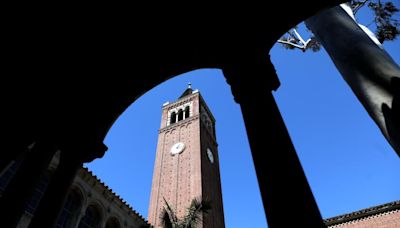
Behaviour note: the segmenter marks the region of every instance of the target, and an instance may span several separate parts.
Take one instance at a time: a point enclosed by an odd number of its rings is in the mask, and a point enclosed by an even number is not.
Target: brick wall
[[[328,227],[335,228],[368,228],[399,228],[400,226],[400,210],[396,210],[392,211],[386,212],[380,214],[369,216],[364,218],[358,219],[340,224],[334,225]]]

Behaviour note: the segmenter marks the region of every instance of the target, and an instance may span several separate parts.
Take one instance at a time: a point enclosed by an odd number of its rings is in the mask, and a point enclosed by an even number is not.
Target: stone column
[[[9,166],[13,160],[17,159],[19,157],[23,156],[28,149],[29,145],[29,143],[21,142],[14,142],[16,143],[11,143],[13,144],[9,146],[5,146],[5,148],[13,148],[16,150],[9,152],[11,151],[4,151],[1,153],[0,154],[0,176],[2,175],[7,168],[9,168]]]
[[[78,145],[71,147],[61,148],[61,153],[60,162],[52,178],[52,180],[49,184],[30,224],[29,228],[53,227],[56,223],[59,215],[63,207],[66,196],[78,169],[82,166],[83,162],[89,162],[99,157],[99,155],[103,156],[107,148],[102,142],[98,144],[93,144],[89,146],[85,145]]]
[[[230,85],[236,102],[240,104],[246,128],[254,163],[268,224],[270,228],[281,227],[325,227],[319,211],[292,142],[271,92],[279,87],[279,83],[273,66],[269,59],[261,58],[251,62],[246,62],[247,60],[223,68],[224,75]]]
[[[15,175],[7,187],[0,199],[0,215],[2,216],[1,223],[1,227],[16,227],[25,210],[26,206],[31,199],[41,176],[47,168],[57,148],[52,143],[39,139],[32,149],[27,153]]]
[[[88,206],[86,203],[84,206],[83,204],[79,214],[78,213],[77,217],[74,221],[75,223],[70,227],[74,228],[78,228],[79,225],[82,218],[85,216],[87,207]]]
[[[104,228],[105,228],[106,224],[106,218],[107,220],[106,216],[107,217],[105,212],[104,216],[101,217],[101,220],[99,224],[99,227]]]

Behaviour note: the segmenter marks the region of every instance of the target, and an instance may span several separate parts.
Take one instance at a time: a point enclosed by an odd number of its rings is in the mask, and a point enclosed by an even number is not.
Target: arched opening
[[[241,60],[244,61],[246,61],[247,57],[250,57],[249,63],[253,58],[252,59],[253,56],[242,55],[245,54],[246,54],[248,50],[249,49],[253,50],[253,46],[255,51],[257,46],[258,48],[258,41],[261,44],[261,41],[259,41],[258,40],[254,42],[254,45],[252,42],[251,48],[246,48],[246,46],[240,46],[243,45],[244,44],[245,45],[249,43],[246,41],[252,41],[250,40],[243,40],[243,44],[241,44],[239,41],[241,40],[237,40],[238,48],[235,48],[235,51],[229,51],[229,46],[223,46],[220,48],[216,48],[221,51],[223,52],[218,52],[217,55],[210,56],[205,54],[210,52],[213,53],[213,49],[218,46],[220,46],[218,44],[224,45],[224,42],[218,42],[218,40],[212,45],[208,46],[209,43],[207,42],[204,43],[204,46],[202,45],[197,45],[196,47],[210,47],[210,49],[207,48],[203,50],[196,49],[192,50],[189,48],[192,46],[184,46],[185,51],[182,51],[182,50],[178,44],[180,40],[178,39],[173,39],[176,37],[171,37],[173,38],[169,40],[175,40],[178,42],[171,45],[165,45],[169,47],[168,48],[164,49],[160,47],[166,46],[161,42],[160,41],[160,45],[155,47],[154,49],[148,50],[147,45],[142,45],[142,43],[139,43],[144,50],[144,52],[138,52],[137,56],[139,57],[138,59],[143,56],[148,56],[145,54],[150,53],[152,53],[158,50],[160,54],[161,53],[167,53],[168,57],[172,56],[174,58],[168,59],[168,63],[166,64],[164,60],[165,56],[160,56],[160,58],[158,58],[154,59],[155,61],[148,64],[150,65],[144,64],[144,69],[138,70],[138,75],[145,75],[141,73],[152,73],[156,72],[159,73],[159,77],[161,78],[163,74],[167,74],[167,72],[168,72],[169,75],[173,74],[170,72],[174,72],[173,69],[179,69],[177,70],[184,69],[192,69],[196,67],[196,63],[194,62],[198,62],[198,64],[208,64],[213,65],[213,64],[217,65],[220,64],[221,60],[223,63],[225,59],[226,60],[225,65],[227,65],[232,64],[232,65],[236,64],[240,65],[241,64]],[[306,164],[316,164],[322,168],[325,168],[322,162],[316,162],[317,159],[322,153],[326,159],[329,160],[326,164],[328,164],[329,165],[333,163],[328,163],[331,161],[340,161],[338,162],[343,168],[343,164],[339,163],[344,160],[342,160],[342,158],[346,158],[346,160],[352,161],[356,160],[359,163],[355,165],[350,163],[347,165],[350,166],[359,168],[358,164],[366,164],[367,167],[368,165],[368,163],[363,161],[362,159],[368,158],[370,156],[366,156],[368,152],[362,147],[358,148],[354,148],[357,150],[353,150],[354,151],[359,152],[359,153],[354,159],[349,157],[350,153],[346,153],[348,152],[352,152],[352,151],[352,149],[345,148],[345,150],[343,150],[343,154],[335,153],[327,153],[328,151],[326,150],[334,150],[335,152],[340,151],[339,149],[335,148],[338,143],[337,144],[338,139],[334,137],[320,138],[317,137],[324,134],[319,134],[319,132],[314,130],[311,134],[313,141],[318,143],[321,142],[322,147],[319,149],[314,150],[310,150],[307,148],[303,148],[303,151],[309,153],[311,153],[311,155],[309,154],[311,156],[308,156],[309,160],[304,160],[302,161]],[[300,127],[301,130],[310,128],[310,125],[318,125],[316,122],[317,119],[325,119],[329,120],[325,122],[329,122],[333,124],[340,123],[345,123],[345,121],[334,121],[333,119],[329,118],[327,118],[326,113],[329,113],[327,112],[319,112],[317,107],[315,106],[321,105],[325,105],[329,104],[329,106],[334,107],[334,106],[330,104],[331,99],[321,99],[321,102],[316,102],[319,100],[313,100],[312,98],[319,97],[319,95],[313,94],[313,97],[310,98],[312,99],[300,99],[299,97],[295,96],[293,96],[293,94],[297,94],[292,92],[292,97],[295,97],[298,103],[302,102],[300,101],[307,101],[303,103],[306,104],[310,104],[310,106],[309,108],[305,108],[302,103],[300,106],[303,109],[311,110],[317,114],[315,119],[314,117],[308,116],[305,119],[305,121],[299,121],[298,123]],[[38,107],[39,112],[35,112],[36,115],[32,115],[33,116],[39,116],[38,114],[52,113],[50,112],[54,111],[57,113],[57,109],[52,110],[52,106],[50,105],[44,105],[47,103],[44,103],[38,102],[38,105],[30,106],[27,107],[34,107],[32,108]],[[307,83],[313,86],[310,88],[307,87],[307,85],[301,84],[296,84],[296,86],[302,90],[301,93],[304,91],[309,91],[314,93],[316,90],[320,90],[323,88],[328,88],[330,87],[325,87],[318,85],[320,84],[315,83],[317,81],[312,81],[313,82],[313,83]],[[358,139],[357,140],[357,136],[358,136],[366,132],[367,131],[362,131],[364,132],[354,134],[350,133],[348,133],[348,137],[347,138],[351,140],[348,140],[354,142],[358,140],[362,142],[363,143],[370,141],[374,141],[377,142],[374,140],[369,140],[365,138],[367,137],[361,137]],[[377,170],[384,170],[384,168],[389,169],[384,165],[382,165],[382,169],[381,168],[376,166],[378,162],[377,161],[376,159],[370,159],[374,161],[369,164],[373,164],[375,168],[374,170],[371,170],[371,174],[372,173],[376,176],[381,177],[386,175],[380,175],[376,173]],[[340,175],[337,175],[337,173],[335,171],[334,174],[329,176],[325,176],[322,178],[320,179],[324,180],[328,180],[332,183],[336,183],[329,177],[333,177],[337,176],[339,180],[338,184],[346,183],[345,181],[341,180],[340,179]],[[28,89],[29,92],[34,91],[42,89],[41,88],[39,83],[42,83],[42,81],[37,79],[38,83],[33,83],[31,86],[27,86],[27,88],[31,87],[33,89]],[[171,67],[169,71],[161,71],[163,70],[159,69],[162,67],[166,67],[169,65],[173,65],[177,63],[179,63],[178,62],[182,64],[182,67],[179,67],[171,69]],[[317,175],[310,174],[309,177],[311,183],[315,182],[316,183],[321,181],[316,178],[321,178],[319,177],[321,176]],[[375,154],[382,153],[386,153],[381,151],[384,151],[380,149],[382,146],[383,145],[387,145],[383,143],[374,143],[376,144],[370,147],[373,148],[373,146],[377,146],[379,148],[375,151],[378,152]],[[304,15],[302,14],[295,15],[295,17],[290,17],[288,21],[293,21],[291,22],[298,20],[303,17],[300,15],[306,16],[305,12]],[[84,84],[83,83],[82,89],[85,93],[89,94],[93,92],[96,92],[96,90],[86,90],[85,87],[90,88]],[[79,84],[72,80],[70,80],[71,84],[67,83],[65,84],[65,87],[69,89],[72,88],[71,85]],[[297,111],[299,111],[295,107],[293,111],[289,111],[288,113],[294,113],[297,115],[293,118],[296,119],[300,119]],[[296,140],[298,140],[304,144],[301,138],[303,135],[305,136],[306,134],[301,134],[301,136],[295,136],[294,138],[294,142],[296,145]],[[110,95],[112,91],[113,92],[111,89],[113,86],[113,84],[110,84],[110,87],[108,91],[107,90],[103,90],[102,87],[97,87],[99,88],[98,90],[104,91],[109,93]],[[302,159],[307,158],[307,154],[299,150],[299,157]],[[293,11],[298,10],[298,12],[304,11],[307,5],[306,4],[302,4],[304,5],[304,8],[302,8],[296,9],[292,7],[292,9]],[[310,16],[311,16],[311,12],[313,12],[315,13],[319,7],[315,6],[315,8],[311,8],[310,11],[307,11]],[[319,59],[315,59],[311,62],[313,62],[315,67],[319,67],[318,60]],[[335,115],[337,115],[337,111],[339,111],[339,109],[347,109],[347,107],[345,108],[337,108],[332,111]],[[72,109],[70,110],[76,110],[72,108],[79,107],[86,107],[86,105],[82,104],[81,105],[81,106],[78,105],[74,107],[72,105],[71,107]],[[290,61],[282,61],[285,65],[286,70],[292,68],[285,64]],[[324,73],[327,71],[320,73],[314,74],[319,76],[323,75],[326,76],[327,79],[328,75]],[[31,113],[28,113],[30,114],[25,116],[33,122],[36,119],[34,118],[31,119],[27,117],[30,116],[31,116]],[[285,76],[282,74],[280,79],[282,80],[282,83],[284,83]],[[43,124],[50,122],[50,124],[53,124],[55,122],[51,121],[42,121],[44,122]],[[264,40],[262,39],[270,36],[258,36],[256,36],[261,38],[260,39],[260,40]],[[267,47],[270,47],[266,45],[262,45],[259,47],[264,49],[263,50]],[[100,112],[98,111],[105,110],[106,110],[106,108],[102,109],[98,108],[100,109],[95,109],[95,111]],[[194,56],[188,53],[196,53],[201,55],[197,56],[199,55]],[[227,56],[227,54],[234,54],[237,53],[237,56]],[[338,96],[337,91],[330,91],[334,93],[331,93],[336,95],[334,96]],[[289,24],[288,22],[284,27],[281,23],[283,29],[285,27],[288,28]],[[48,107],[46,106],[50,106],[50,109],[44,108],[42,108],[42,105]],[[374,189],[364,186],[362,186],[364,191],[364,189]],[[32,100],[33,101],[37,98],[41,98],[41,96],[36,97],[35,95]],[[322,176],[323,171],[321,170],[317,170],[319,171],[318,173]],[[138,94],[146,91],[144,90],[139,90],[137,94]],[[60,86],[60,94],[64,94],[62,89]],[[256,120],[262,122],[264,118],[260,118]],[[400,173],[392,170],[394,170],[395,169],[391,169],[391,171],[389,172],[396,173]],[[59,107],[63,106],[66,104],[59,102],[60,106]],[[106,94],[102,98],[104,102],[106,99]],[[230,38],[228,37],[221,37],[220,41],[221,40],[224,40],[224,38]],[[284,178],[281,178],[285,181],[289,182],[288,179]],[[333,188],[329,188],[332,186],[326,186],[328,190],[329,189],[335,189]],[[364,129],[362,127],[366,126],[364,125],[360,125],[360,129]],[[43,127],[41,126],[40,125],[41,129],[46,129],[47,126]],[[387,164],[390,162],[381,162],[381,164]],[[305,75],[310,75],[312,74],[302,72]],[[138,65],[141,63],[146,63],[148,62],[144,62],[138,61],[139,64],[136,65]],[[291,73],[295,74],[297,72],[291,72],[287,75],[293,74]],[[246,49],[246,51],[240,52],[241,49]],[[90,99],[81,99],[86,102]],[[54,115],[56,116],[50,115],[55,118],[56,120],[58,116]],[[349,173],[353,174],[355,172],[344,172],[348,174]],[[153,85],[150,81],[150,83],[145,83],[152,86]],[[73,99],[69,99],[67,100],[72,101],[71,104],[73,104]],[[380,186],[384,186],[386,185],[380,184],[375,184]],[[176,53],[175,52],[176,49],[177,56],[174,56],[172,55]],[[186,56],[180,54],[186,54],[188,55],[186,59],[185,58]],[[148,67],[153,65],[151,65],[151,63],[155,64],[154,65],[154,67]],[[141,84],[141,81],[137,80],[138,84]],[[31,100],[30,99],[26,99],[29,101],[26,103],[30,103]],[[79,125],[77,123],[76,127],[78,127],[76,129],[79,129]],[[338,197],[338,199],[344,199],[344,197]],[[278,23],[278,20],[274,21],[273,22],[273,23]],[[118,68],[113,67],[109,67],[113,69],[113,70]],[[331,130],[332,132],[331,128],[327,127],[324,128]],[[388,195],[386,194],[374,194],[377,195]],[[342,99],[340,100],[346,101],[349,99]],[[305,126],[301,126],[301,124],[303,124],[306,123],[306,125]],[[51,134],[54,132],[47,132],[47,134]],[[226,50],[229,52],[226,53],[222,53]],[[276,24],[276,28],[280,27],[278,25],[278,24]],[[73,125],[72,124],[72,128],[75,129],[75,126]],[[277,31],[280,29],[276,30],[272,28],[271,27],[272,30]],[[250,72],[253,73],[262,73],[260,72]],[[56,121],[55,126],[58,126],[58,124]],[[333,164],[332,167],[337,167],[335,166],[337,165]],[[395,179],[392,175],[391,178],[392,179],[396,180]],[[397,188],[387,188],[390,189],[399,189]],[[268,34],[268,30],[264,29],[264,32],[265,30]],[[258,109],[254,109],[256,113],[258,110]],[[13,123],[16,121],[7,121]],[[296,133],[292,133],[291,131],[292,135],[296,135]],[[318,132],[318,135],[312,133]],[[143,58],[146,59],[152,59],[154,58]],[[99,100],[98,101],[101,105],[101,100]],[[83,120],[84,121],[86,120],[86,118],[82,118]],[[144,131],[147,129],[143,128],[142,131]],[[253,34],[251,30],[249,34]],[[214,42],[214,39],[210,39],[210,40]],[[23,93],[23,89],[21,89],[21,93]],[[76,93],[78,96],[82,94]],[[117,93],[115,97],[119,97]],[[82,126],[84,126],[85,122],[83,122]],[[343,132],[343,128],[339,131]],[[361,146],[367,146],[367,144],[365,144]],[[285,84],[286,87],[288,87],[288,84]],[[293,61],[291,62],[295,62],[299,63],[297,61]],[[258,62],[253,62],[256,64],[258,64]],[[109,80],[110,82],[112,81],[107,79],[107,83]],[[254,80],[253,83],[257,81],[258,80]],[[328,90],[324,91],[322,92],[328,92]],[[82,112],[83,114],[85,110],[82,110]],[[62,128],[60,128],[60,130],[65,130]],[[327,154],[331,155],[331,157],[329,156],[327,156]],[[326,4],[327,7],[330,4]],[[153,30],[157,31],[159,30],[155,29]],[[181,34],[179,33],[175,33],[179,35]],[[115,61],[119,63],[121,61]],[[16,83],[17,86],[20,83]],[[91,85],[93,83],[91,83],[87,85]],[[90,117],[90,115],[89,115],[85,117]],[[94,124],[97,121],[93,121]],[[350,121],[347,121],[347,123],[350,123]],[[377,156],[376,156],[376,158],[381,158]],[[381,161],[387,161],[382,159]],[[354,178],[350,175],[347,175],[352,177],[350,178]],[[201,60],[202,59],[203,61],[199,61],[197,60]],[[70,107],[66,106],[67,109]],[[66,126],[68,123],[69,122],[66,122]],[[361,173],[366,173],[364,172],[358,172]],[[332,1],[331,3],[333,4],[334,2]],[[129,52],[127,53],[133,53],[131,52],[127,51]],[[92,68],[93,70],[93,67],[91,67],[88,69]],[[95,98],[93,97],[95,96],[91,97],[89,98]],[[11,108],[12,106],[10,105],[9,107]],[[49,112],[44,112],[46,111],[51,111]],[[232,141],[233,141],[236,139],[234,138]],[[31,60],[29,57],[28,60]],[[159,62],[162,62],[160,65]],[[193,64],[188,64],[188,63],[192,63]],[[50,88],[53,88],[51,85]],[[60,120],[63,120],[61,117]],[[346,187],[346,185],[342,186],[345,187]],[[354,188],[349,188],[352,189],[356,189]],[[322,4],[320,7],[322,8]],[[278,9],[277,7],[274,9]],[[293,25],[291,24],[291,26],[295,26]],[[223,34],[222,30],[221,33],[222,34]],[[253,33],[255,34],[257,35],[257,33]],[[197,41],[199,40],[195,40],[193,41]],[[170,51],[173,49],[174,51]],[[203,53],[203,51],[205,52],[207,53]],[[114,55],[110,55],[108,56],[112,56]],[[311,80],[307,80],[310,82]],[[78,87],[76,88],[80,88],[82,87]],[[121,98],[123,97],[121,94]],[[60,99],[56,99],[54,100],[58,100]],[[32,111],[36,111],[34,110],[32,109]],[[358,127],[354,127],[352,128],[356,128]],[[258,138],[262,138],[261,136]],[[36,170],[34,169],[32,168],[32,170]],[[356,170],[354,171],[358,171],[360,170]],[[391,186],[393,185],[389,185],[387,186]],[[376,186],[372,186],[370,187],[374,187]],[[293,210],[291,211],[295,211],[297,210]],[[265,21],[260,20],[263,22]],[[204,60],[205,60],[207,61],[204,62]],[[299,72],[299,69],[295,69],[298,70]],[[331,83],[328,84],[332,85]],[[25,93],[28,94],[29,96],[29,93]],[[76,116],[80,117],[79,115]],[[68,137],[68,134],[64,134],[67,135]],[[268,145],[267,143],[266,148]],[[373,183],[372,181],[369,182]],[[251,53],[249,52],[248,52],[249,54]],[[256,58],[255,55],[254,58]],[[284,59],[287,60],[287,59],[288,58]],[[122,60],[121,63],[123,63]],[[244,69],[245,71],[247,70],[245,69]],[[246,72],[243,73],[246,74]],[[166,77],[162,78],[165,79],[165,78]],[[67,82],[67,80],[65,80],[66,82]],[[31,94],[34,95],[34,93]],[[38,101],[40,100],[38,99],[37,99]],[[284,109],[283,106],[282,109]],[[66,113],[69,114],[69,112]],[[52,120],[54,119],[52,118],[51,118]],[[249,120],[249,119],[250,118],[246,119]],[[28,129],[28,127],[25,128]],[[375,139],[375,137],[372,138]],[[271,152],[272,153],[276,151]],[[372,154],[370,153],[369,153],[370,155]],[[328,172],[327,172],[328,174],[330,173]],[[23,186],[22,183],[21,186]],[[214,36],[209,36],[212,37]],[[275,39],[277,38],[276,36]],[[176,46],[174,45],[177,44]],[[302,58],[304,57],[303,55]],[[237,57],[236,59],[234,58]],[[178,60],[180,61],[175,61]],[[73,64],[68,64],[71,65]],[[303,64],[298,64],[301,65]],[[297,67],[292,67],[295,68]],[[242,76],[245,77],[247,76]],[[48,99],[43,99],[46,100]],[[35,103],[37,102],[32,102]],[[75,109],[78,110],[80,109]],[[288,122],[290,121],[289,119]],[[260,131],[262,130],[261,128]],[[36,136],[38,135],[33,135]],[[304,137],[305,138],[308,136]],[[266,145],[261,145],[264,146]],[[334,200],[336,199],[331,199]],[[252,219],[247,219],[250,220]],[[179,54],[179,58],[178,56]]]
[[[308,140],[312,141],[317,136],[313,134],[318,131],[315,130],[310,132],[311,126],[313,126],[315,121],[322,121],[318,123],[327,123],[325,116],[326,112],[322,113],[315,109],[315,115],[312,119],[308,114],[300,114],[297,109],[301,109],[295,105],[300,103],[297,98],[301,95],[310,95],[300,100],[304,101],[311,100],[315,97],[312,83],[308,88],[307,86],[307,93],[303,92],[304,87],[298,87],[301,83],[301,79],[297,79],[297,83],[288,83],[288,81],[284,82],[286,87],[287,88],[281,87],[274,95],[281,110],[287,124],[290,133],[293,131],[293,142],[295,146],[298,151],[300,159],[309,159],[301,161],[306,161],[305,166],[310,165],[309,167],[315,166],[313,167],[320,166],[312,160],[319,156],[323,154],[321,153],[314,152],[313,156],[306,156],[307,151],[317,151],[313,149],[316,145],[310,142],[311,143],[307,144],[312,146],[307,146],[307,150],[297,145],[298,141],[297,140]],[[241,107],[231,101],[233,103],[233,107],[231,112],[231,107],[227,108],[224,106],[229,104],[225,100],[217,107],[217,112],[223,113],[222,118],[218,118],[217,114],[215,113],[215,109],[211,107],[213,112],[216,116],[217,123],[216,130],[219,136],[224,135],[223,138],[230,138],[225,142],[229,142],[232,145],[242,137],[246,137],[246,133],[244,131],[240,136],[236,137],[239,130],[236,127],[232,129],[232,123],[238,123],[243,124],[241,119],[242,117],[240,112],[237,112],[237,108]],[[225,168],[230,171],[230,175],[234,173],[238,170],[233,168],[232,169],[233,162],[239,162],[235,164],[241,164],[245,161],[251,161],[251,155],[247,158],[242,157],[242,155],[235,152],[238,148],[243,146],[236,144],[237,148],[223,144],[221,139],[219,142],[220,152],[220,159],[221,162],[225,161],[224,154],[220,151],[224,150],[222,148],[226,149],[232,152],[230,155],[230,159],[236,160],[229,164],[224,164]],[[151,149],[145,147],[153,143],[148,141],[146,143],[142,142],[138,142],[139,146],[132,147],[131,151],[152,151],[156,150],[154,145]],[[147,123],[136,127],[139,129],[136,134],[142,141],[145,136],[142,133],[146,131],[146,127],[148,127],[150,123],[147,121],[143,121]],[[247,210],[252,211],[252,215],[245,214],[251,216],[258,215],[258,217],[251,221],[265,221],[262,213],[253,213],[257,210]],[[330,156],[326,156],[327,152],[332,149],[326,147],[326,145],[320,144],[321,147],[319,149],[320,151],[324,151],[323,155],[327,158]],[[248,205],[255,199],[245,199],[248,201],[246,202],[241,201],[240,204],[244,208],[252,208]],[[233,178],[236,180],[245,176],[246,181],[252,179],[247,178],[253,174],[247,175],[243,175],[243,171],[242,173],[235,173],[238,174]],[[305,104],[301,103],[302,106],[307,105],[307,110],[313,110],[315,107],[315,102],[310,102]],[[290,96],[290,92],[286,92],[285,96],[285,89],[288,90],[288,88],[296,89],[298,96]],[[317,178],[317,176],[311,176],[309,177],[311,180],[309,185],[316,184],[313,186],[317,186],[317,182],[315,179],[313,182],[312,178]],[[292,107],[290,107],[283,102],[288,100],[289,98],[293,100],[292,103]],[[297,133],[295,128],[291,128],[291,122],[296,125],[296,123],[299,127]],[[317,159],[325,160],[326,165],[325,168],[328,167],[331,161],[326,160],[321,157]],[[159,121],[155,121],[157,126],[154,127],[153,131],[159,130]],[[250,194],[245,195],[259,195],[259,191],[255,190]],[[313,72],[313,78],[316,78],[322,74],[320,71],[319,74]],[[305,133],[309,133],[308,139],[303,139],[302,135]],[[228,225],[232,215],[226,215],[227,221],[226,219]],[[136,110],[140,109],[145,110],[146,106],[137,106]],[[330,145],[330,140],[320,138],[324,142]],[[279,69],[284,69],[288,63],[282,64]],[[316,79],[319,83],[323,83],[324,79]],[[236,189],[228,187],[230,192],[236,191]],[[329,111],[329,113],[333,113],[338,111],[333,109]],[[234,194],[232,193],[229,195],[235,195],[235,196],[242,194],[238,192]],[[224,198],[224,204],[230,201],[228,199]],[[245,213],[248,211],[242,208],[241,213]],[[260,107],[257,111],[263,111],[264,107]],[[296,119],[303,118],[302,121],[295,122]],[[166,99],[174,99],[173,95],[172,95]],[[330,101],[335,99],[329,96],[328,97]],[[241,125],[240,129],[243,130],[245,126]],[[251,167],[247,171],[252,169],[253,165],[245,167]],[[159,118],[159,116],[157,115],[151,118]],[[332,144],[333,148],[337,146],[337,144]],[[142,210],[142,213],[146,213],[146,209]],[[282,103],[280,106],[279,100],[282,99]],[[333,96],[335,91],[330,91]],[[165,100],[161,100],[160,104],[166,101]],[[258,204],[258,209],[263,210]],[[189,80],[195,83],[195,80],[191,79]],[[220,172],[224,175],[224,169]],[[247,189],[248,193],[253,190]],[[318,138],[322,136],[321,134],[318,134]],[[153,170],[151,164],[150,172]],[[153,111],[156,112],[160,110],[156,109]],[[148,112],[142,114],[146,116]],[[231,167],[231,171],[226,167]],[[316,195],[321,194],[316,191]],[[168,82],[161,85],[165,86]],[[337,159],[341,160],[342,159],[336,157],[336,161]],[[205,91],[201,94],[207,94]],[[225,128],[223,131],[221,125]],[[220,91],[218,92],[224,93],[224,91]],[[228,90],[227,93],[232,94]],[[295,115],[290,113],[298,113]],[[263,121],[263,119],[259,119],[259,121]],[[348,149],[341,151],[349,151]],[[236,202],[238,201],[237,196],[236,198]],[[284,81],[289,79],[285,78]],[[207,96],[205,99],[208,101]],[[227,137],[225,134],[230,135]],[[309,76],[311,78],[311,72]],[[183,85],[186,82],[182,82]],[[326,179],[320,181],[326,181]],[[249,187],[252,184],[248,184]],[[331,123],[336,123],[334,122],[328,122]],[[323,116],[325,118],[320,118]],[[230,129],[228,131],[225,129]],[[343,154],[343,159],[345,156]],[[265,146],[268,148],[268,145]],[[224,179],[224,176],[221,177]],[[254,184],[257,186],[257,183]],[[168,89],[172,89],[171,87]],[[294,136],[295,134],[298,136]],[[156,136],[152,136],[153,138]],[[245,150],[247,151],[247,147]],[[137,172],[143,173],[139,171]],[[229,113],[229,115],[226,114]],[[112,154],[112,152],[109,153]],[[154,157],[151,158],[154,159]],[[337,178],[336,177],[331,178]],[[340,182],[337,183],[340,184]]]
[[[99,210],[96,206],[92,205],[90,205],[86,210],[85,214],[82,218],[79,224],[78,228],[100,228],[101,219],[101,215]]]
[[[170,118],[170,124],[176,123],[176,112],[172,112]]]
[[[183,120],[183,116],[184,114],[181,108],[178,112],[178,122],[182,120]]]
[[[163,128],[170,129],[174,128],[171,124],[179,125],[175,132],[182,132],[181,136],[159,138],[169,142],[164,149],[169,152],[173,144],[180,141],[184,142],[186,146],[180,156],[184,159],[190,160],[187,156],[191,151],[192,144],[195,140],[189,137],[189,131],[195,131],[193,127],[191,129],[186,127],[187,123],[181,125],[172,119],[181,121],[187,117],[196,120],[196,115],[200,114],[200,110],[195,108],[196,104],[181,103],[176,106],[172,105],[184,91],[188,81],[192,82],[193,90],[197,90],[207,104],[210,111],[217,121],[218,141],[218,159],[220,163],[220,169],[222,184],[223,206],[234,203],[242,206],[232,213],[225,212],[226,227],[234,226],[232,221],[241,214],[251,219],[250,226],[259,227],[266,227],[266,220],[257,184],[257,180],[248,143],[235,139],[246,136],[245,130],[239,107],[234,101],[230,88],[220,69],[200,69],[183,74],[166,81],[150,90],[133,103],[116,121],[108,133],[105,143],[110,149],[103,158],[98,159],[87,165],[96,175],[118,194],[125,192],[121,197],[134,205],[133,208],[139,212],[144,218],[148,219],[150,215],[148,213],[151,195],[151,188],[156,157],[158,131]],[[242,194],[241,189],[233,187],[238,181],[245,183],[247,194],[239,199],[236,196]],[[164,107],[159,105],[168,102],[171,109],[169,116],[161,117]],[[209,137],[212,132],[208,130],[203,132]],[[178,175],[183,177],[187,173],[182,172]],[[217,96],[221,101],[215,102]],[[208,127],[203,123],[202,129]],[[178,213],[184,214],[186,209]],[[246,169],[236,169],[240,166]],[[183,159],[179,164],[184,164]],[[234,129],[231,124],[235,123]],[[209,162],[206,157],[204,161]],[[164,110],[167,114],[169,110]]]
[[[190,108],[188,105],[185,109],[184,113],[185,119],[188,118],[189,118],[190,112]]]
[[[82,204],[82,196],[75,190],[71,190],[73,191],[70,191],[66,199],[61,213],[58,219],[57,224],[57,228],[71,228],[74,223],[79,215]]]
[[[106,224],[105,228],[119,228],[121,227],[120,223],[117,218],[113,217],[112,217],[108,219]]]

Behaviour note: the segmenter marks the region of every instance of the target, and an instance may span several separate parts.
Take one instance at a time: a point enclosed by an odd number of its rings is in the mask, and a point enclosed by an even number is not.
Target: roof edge
[[[120,203],[126,206],[128,210],[128,214],[130,213],[134,214],[144,221],[146,223],[149,225],[150,225],[148,221],[140,214],[135,210],[133,209],[131,205],[130,205],[122,198],[118,195],[108,186],[102,181],[90,170],[86,167],[83,167],[82,165],[81,170],[85,173],[91,176],[92,177],[113,196],[120,201]]]
[[[400,209],[400,199],[399,201],[395,201],[380,205],[371,207],[353,212],[346,214],[344,214],[326,219],[325,218],[324,223],[328,226],[336,225],[347,222],[360,219],[365,218],[379,214]]]

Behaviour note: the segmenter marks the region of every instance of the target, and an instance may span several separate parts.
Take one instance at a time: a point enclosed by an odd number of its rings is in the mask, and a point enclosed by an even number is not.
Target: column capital
[[[248,60],[241,59],[242,61],[237,60],[232,63],[225,65],[222,69],[227,82],[231,87],[232,93],[236,102],[240,104],[240,103],[253,100],[262,95],[273,90],[276,90],[280,85],[275,69],[269,58],[269,55],[266,55],[259,58],[255,58]]]
[[[80,163],[84,163],[93,161],[94,159],[103,157],[108,148],[102,141],[91,141],[87,140],[89,141],[73,141],[61,144],[60,147],[61,152],[61,156],[69,160],[73,160]]]

